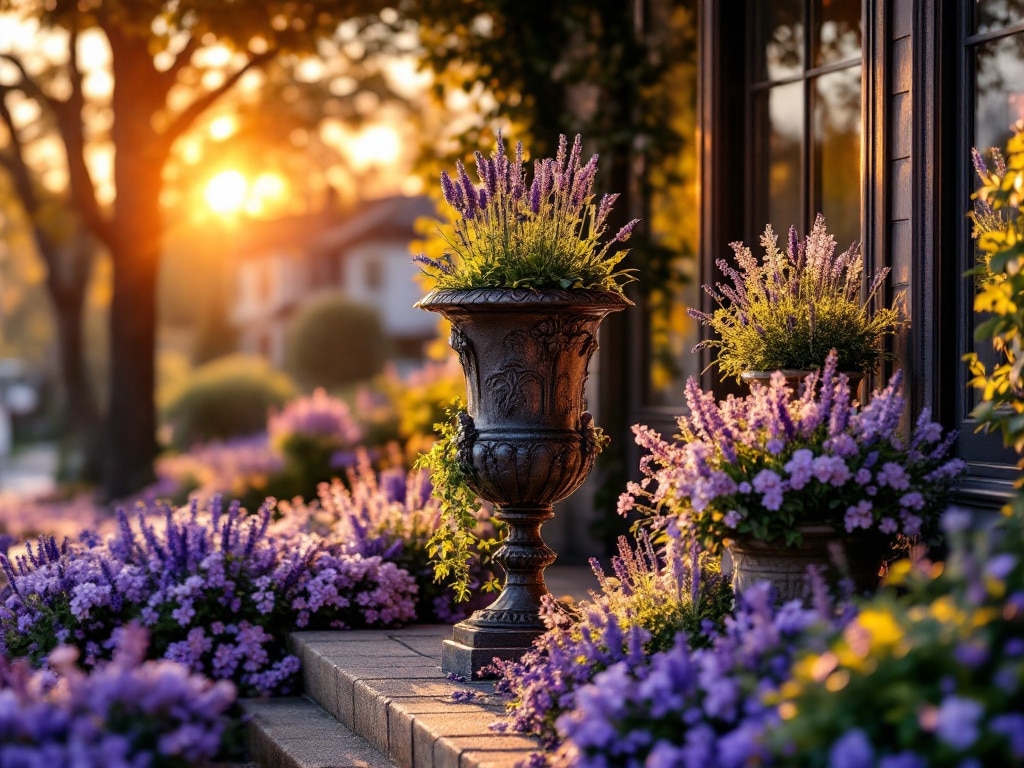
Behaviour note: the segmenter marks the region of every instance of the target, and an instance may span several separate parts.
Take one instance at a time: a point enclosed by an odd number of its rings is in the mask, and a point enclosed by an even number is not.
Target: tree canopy
[[[109,252],[113,267],[113,292],[110,313],[109,409],[103,434],[104,491],[108,497],[119,497],[135,490],[152,478],[152,461],[156,453],[154,391],[155,378],[156,286],[164,225],[160,201],[165,171],[174,145],[200,117],[251,72],[283,57],[313,54],[356,62],[389,45],[390,36],[375,31],[386,4],[375,0],[305,0],[301,2],[236,2],[217,0],[46,0],[39,2],[0,0],[0,11],[14,14],[52,42],[43,58],[22,50],[0,51],[0,100],[9,110],[0,114],[6,129],[5,167],[28,182],[17,186],[21,203],[35,224],[41,215],[34,197],[38,183],[29,146],[55,137],[63,156],[64,199],[94,239]],[[109,89],[89,87],[86,42],[100,35],[109,53]],[[109,178],[101,178],[93,151],[98,143],[109,143]],[[15,111],[22,102],[33,101],[36,111],[20,121]],[[63,265],[40,249],[50,272],[56,274]],[[74,317],[80,306],[64,310]]]

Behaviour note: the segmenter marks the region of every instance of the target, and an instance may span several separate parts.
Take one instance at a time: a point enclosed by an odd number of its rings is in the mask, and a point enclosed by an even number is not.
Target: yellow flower
[[[882,610],[867,608],[860,613],[856,623],[869,633],[872,645],[883,648],[896,646],[904,637],[904,629],[896,620],[892,613]]]

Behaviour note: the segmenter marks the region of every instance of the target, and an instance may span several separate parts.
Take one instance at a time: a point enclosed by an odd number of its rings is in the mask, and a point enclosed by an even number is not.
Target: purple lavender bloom
[[[529,196],[529,208],[534,215],[540,214],[542,190],[542,180],[539,175],[535,175],[531,185]]]
[[[873,748],[865,733],[859,729],[854,729],[849,731],[836,741],[829,753],[829,765],[833,768],[873,768],[875,764],[875,757]]]
[[[457,210],[461,211],[463,207],[460,195],[453,181],[446,171],[442,171],[440,179],[442,193],[444,198],[447,203]]]
[[[630,237],[635,227],[639,223],[639,219],[633,219],[621,228],[616,234],[614,239],[618,242],[626,242]]]
[[[458,175],[459,198],[463,208],[457,208],[462,215],[467,220],[471,220],[475,218],[477,207],[477,195],[475,186],[469,177],[464,166],[461,161],[456,161],[457,177]]]
[[[961,750],[969,749],[977,740],[979,736],[979,722],[984,712],[984,707],[980,702],[970,699],[954,696],[947,696],[938,708],[935,730],[937,737],[942,741],[956,749]]]
[[[497,192],[497,177],[493,163],[488,161],[481,152],[477,151],[474,155],[476,162],[477,174],[485,186],[482,190],[488,197],[494,197]]]

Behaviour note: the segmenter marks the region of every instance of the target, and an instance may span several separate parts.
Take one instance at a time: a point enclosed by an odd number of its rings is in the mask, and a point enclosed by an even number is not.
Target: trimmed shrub
[[[389,353],[389,342],[385,334],[379,313],[375,308],[353,302],[338,292],[322,293],[308,302],[293,318],[288,329],[287,346],[287,370],[305,386],[331,389],[370,379],[382,370]]]
[[[194,370],[178,396],[166,407],[165,418],[172,428],[172,446],[185,450],[193,444],[255,433],[265,430],[269,409],[280,407],[295,394],[295,385],[287,375],[273,369],[263,358],[241,355],[233,355],[213,361]]]

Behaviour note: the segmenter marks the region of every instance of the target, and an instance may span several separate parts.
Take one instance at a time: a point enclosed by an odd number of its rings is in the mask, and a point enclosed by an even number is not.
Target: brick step
[[[248,752],[253,763],[260,768],[394,768],[393,764],[365,740],[353,733],[312,700],[305,696],[262,700],[248,700],[242,703],[246,713],[251,716],[248,731]]]
[[[455,682],[447,679],[440,669],[442,641],[451,636],[451,626],[418,626],[395,631],[301,632],[292,634],[293,651],[302,659],[305,693],[347,728],[366,741],[399,768],[512,768],[539,748],[537,741],[514,734],[490,732],[488,726],[504,712],[504,701],[494,695],[492,682]],[[470,701],[456,701],[452,695],[458,692]]]
[[[416,626],[395,630],[315,631],[293,633],[290,637],[292,651],[302,660],[304,697],[245,702],[246,710],[251,713],[250,755],[258,768],[500,768],[513,768],[540,748],[536,740],[515,734],[493,732],[487,727],[504,713],[504,700],[493,694],[493,682],[459,682],[450,680],[440,671],[442,642],[452,637],[452,626]],[[588,568],[559,568],[550,569],[548,583],[553,594],[581,599],[597,584]],[[457,693],[469,701],[452,698]]]

